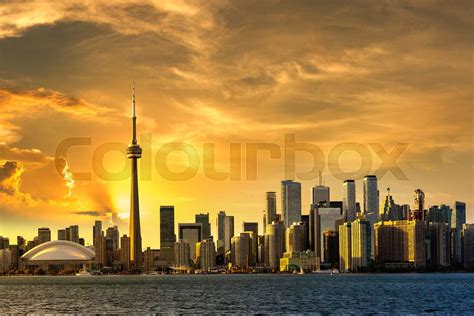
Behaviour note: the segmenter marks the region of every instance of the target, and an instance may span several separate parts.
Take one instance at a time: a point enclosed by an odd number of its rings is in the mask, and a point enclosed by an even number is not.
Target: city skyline
[[[152,165],[149,181],[139,176],[143,244],[158,248],[159,208],[163,205],[174,205],[177,223],[193,222],[195,213],[208,213],[213,219],[221,209],[235,217],[235,223],[261,221],[266,202],[262,196],[268,191],[277,192],[277,210],[281,212],[280,180],[286,179],[282,159],[270,158],[269,153],[259,152],[257,180],[213,180],[206,176],[202,152],[205,143],[214,144],[217,172],[229,171],[229,144],[267,143],[278,144],[282,150],[286,134],[294,135],[297,142],[310,143],[320,147],[326,160],[332,148],[347,142],[360,143],[369,150],[372,161],[371,174],[383,161],[370,144],[376,143],[389,153],[399,144],[410,144],[396,161],[409,179],[402,182],[389,171],[377,180],[380,193],[390,186],[396,203],[412,203],[414,189],[421,188],[426,193],[426,205],[452,204],[457,200],[473,205],[473,171],[471,50],[469,2],[460,2],[454,7],[445,4],[415,3],[367,3],[355,7],[316,3],[290,3],[280,6],[257,3],[238,3],[150,2],[123,4],[95,1],[86,5],[73,1],[50,6],[46,1],[23,3],[8,1],[0,4],[0,159],[0,233],[14,239],[18,229],[27,238],[32,239],[38,227],[49,227],[54,231],[76,224],[87,233],[97,218],[124,231],[128,228],[130,206],[130,178],[114,181],[100,179],[93,168],[120,171],[128,163],[124,154],[129,136],[130,82],[135,79],[138,93],[140,128],[139,141],[145,151],[139,165]],[[154,159],[159,148],[170,142],[182,142],[193,146],[199,153],[200,163],[197,175],[187,181],[169,181],[156,172]],[[342,200],[342,186],[326,164],[321,168],[325,185],[331,186],[331,196]],[[308,214],[311,201],[311,187],[319,182],[317,176],[312,180],[294,179],[302,184],[302,214]],[[65,158],[53,161],[60,143],[72,137],[86,137],[85,143],[70,149]],[[357,171],[361,159],[351,152],[341,156],[341,169],[346,172]],[[173,152],[168,162],[170,170],[182,171],[186,164],[186,156]],[[93,159],[104,144],[120,143],[116,151],[107,153],[102,164]],[[302,154],[296,156],[296,171],[302,172],[312,165],[312,156]],[[362,182],[356,180],[356,200],[362,203]],[[468,208],[468,223],[474,220],[472,209]],[[81,179],[81,173],[91,173],[91,180]],[[86,233],[86,242],[92,244],[91,234]],[[152,155],[146,155],[148,143],[152,149]],[[247,170],[243,155],[242,174]]]
[[[141,249],[152,248],[158,249],[162,246],[158,243],[162,239],[167,240],[165,247],[170,247],[169,240],[180,240],[179,236],[180,226],[194,226],[202,222],[198,218],[204,216],[209,226],[208,230],[211,233],[205,236],[212,236],[215,241],[220,240],[218,234],[219,230],[218,217],[222,211],[226,213],[224,218],[232,218],[232,235],[237,236],[245,231],[242,226],[246,223],[257,223],[259,236],[265,234],[265,230],[264,223],[271,224],[266,222],[267,214],[265,208],[260,214],[260,218],[254,221],[244,218],[240,221],[235,221],[235,214],[227,210],[221,210],[215,216],[211,216],[209,212],[202,214],[202,212],[194,212],[184,221],[177,221],[175,209],[174,205],[160,205],[158,211],[160,220],[156,221],[156,227],[157,231],[153,233],[155,237],[152,243],[143,245]],[[382,193],[379,208],[381,217],[390,213],[384,213],[384,207],[388,201],[385,199],[387,195],[393,199],[390,202],[400,206],[408,205],[410,211],[416,210],[417,202],[417,193],[419,189],[414,190],[413,199],[411,203],[405,203],[393,198],[390,188],[386,188],[388,189],[386,193]],[[82,229],[80,235],[76,232],[72,241],[79,243],[79,237],[84,241],[84,245],[93,245],[91,236],[96,236],[95,228],[97,224],[96,220],[95,225],[92,221],[89,226],[85,226],[87,230],[86,234]],[[329,203],[340,203],[340,206],[336,207],[320,201],[323,208],[327,208],[330,212],[333,210],[338,209],[341,215],[341,219],[346,218],[344,214],[344,203],[342,198],[340,199],[330,199]],[[26,234],[17,234],[12,238],[4,233],[3,236],[13,241],[17,240],[18,235],[27,240],[33,240],[33,237],[39,237],[38,235],[43,226],[37,226],[31,233],[31,238]],[[268,193],[276,195],[276,200],[281,200],[283,189],[289,180],[281,180],[281,189],[279,193],[270,191],[264,192],[262,196],[263,203],[268,203]],[[465,203],[461,201],[454,201],[452,204],[444,203],[433,205],[424,204],[424,210],[427,212],[436,207],[448,207],[455,211],[457,203]],[[357,218],[370,218],[370,213],[368,215],[364,213],[363,204],[365,200],[360,201],[356,199],[358,210],[351,221],[353,221]],[[60,231],[64,231],[63,226],[56,230],[47,225],[43,227],[49,229],[50,240],[62,239],[59,237]],[[100,229],[105,228],[118,228],[112,223],[109,224],[101,222]],[[283,221],[282,208],[276,207],[276,215]],[[470,207],[466,204],[466,224],[472,224],[468,217]],[[312,209],[308,207],[307,211],[303,211],[301,215],[302,216],[311,216]],[[311,188],[312,193],[316,188],[328,188],[320,183]],[[162,236],[161,228],[164,224],[166,228],[166,233]],[[120,230],[122,235],[129,231],[130,227]],[[164,215],[164,220],[172,222],[172,226],[161,220]],[[364,189],[358,188],[357,183],[355,187],[356,192]],[[171,210],[171,214],[163,215],[163,212],[170,212],[166,210]],[[380,218],[376,216],[371,220],[375,222]],[[290,224],[303,221],[302,217],[301,220],[295,220]],[[72,224],[70,227],[79,227],[79,225]],[[200,232],[204,229],[202,225],[199,227]],[[173,229],[175,235],[170,235]],[[343,185],[348,181],[345,181],[340,184]],[[387,222],[390,219],[382,219]],[[300,182],[290,181],[298,184]],[[207,237],[202,237],[203,241]],[[373,177],[371,174],[367,176]],[[361,185],[364,183],[362,179]]]

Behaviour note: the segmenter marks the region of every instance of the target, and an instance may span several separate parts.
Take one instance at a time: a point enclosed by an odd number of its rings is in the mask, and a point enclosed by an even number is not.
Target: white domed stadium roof
[[[92,261],[95,257],[95,253],[94,251],[79,244],[70,241],[60,240],[56,240],[44,243],[43,243],[35,247],[24,254],[21,258],[28,261],[32,262],[39,261]]]

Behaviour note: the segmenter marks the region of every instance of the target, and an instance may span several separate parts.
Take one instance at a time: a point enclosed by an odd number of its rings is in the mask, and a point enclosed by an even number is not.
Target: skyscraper
[[[346,220],[350,222],[352,222],[356,217],[356,194],[355,181],[353,180],[346,180],[343,184],[343,214]]]
[[[175,230],[174,215],[174,206],[160,206],[160,248],[172,248],[176,240]]]
[[[60,240],[67,240],[67,238],[66,229],[59,229],[58,231],[58,235],[57,239]],[[94,246],[95,244],[95,239],[94,241]]]
[[[97,237],[95,243],[96,243],[95,252],[95,262],[100,265],[102,266],[106,266],[107,264],[107,241],[103,233],[101,233],[101,235]]]
[[[339,239],[338,232],[334,230],[327,230],[323,232],[323,249],[322,253],[324,256],[324,262],[329,264],[333,267],[339,263]]]
[[[338,232],[339,236],[339,267],[340,271],[350,271],[352,268],[352,255],[351,250],[352,252],[351,239],[351,222],[346,222],[339,226]]]
[[[375,218],[379,218],[379,195],[377,181],[377,177],[374,175],[366,175],[363,180],[363,201],[364,205],[363,210],[364,214],[373,213]]]
[[[256,235],[254,236],[258,236],[258,222],[243,222],[242,229],[243,227],[243,232],[252,232]]]
[[[276,220],[276,208],[277,210],[276,203],[276,192],[266,192],[266,202],[265,219],[266,225],[268,225],[272,223],[272,222]],[[264,226],[264,232],[266,228]]]
[[[451,221],[451,227],[454,232],[454,243],[453,247],[454,257],[456,263],[461,263],[462,259],[461,251],[462,247],[461,242],[461,234],[463,226],[466,222],[466,204],[462,202],[456,201],[454,207],[452,214]]]
[[[40,244],[51,241],[51,232],[49,228],[48,228],[42,227],[44,228],[38,228],[38,244]]]
[[[200,267],[204,272],[208,272],[216,266],[216,251],[214,241],[210,238],[208,239],[202,240],[199,244],[199,265]]]
[[[474,224],[464,224],[463,227],[462,234],[463,256],[463,263],[464,267],[469,268],[473,268],[474,266]]]
[[[427,260],[427,264],[434,268],[442,266],[448,266],[450,262],[450,247],[451,233],[450,227],[448,224],[441,222],[429,222],[428,224],[429,248]]]
[[[231,241],[232,245],[233,255],[232,254],[233,261],[233,265],[241,269],[247,270],[249,267],[249,262],[251,249],[251,245],[250,234],[244,232],[237,236],[232,237]]]
[[[313,187],[312,190],[312,206],[318,206],[321,204],[324,206],[329,206],[330,200],[330,188],[322,184],[322,175],[320,171],[319,176],[319,185]]]
[[[296,223],[291,224],[289,228],[286,229],[286,252],[300,252],[306,250],[304,246],[305,246],[305,226],[303,223],[299,222],[294,222]]]
[[[286,229],[294,222],[301,222],[301,185],[299,182],[295,182],[291,180],[286,180],[281,182],[282,196],[282,218]]]
[[[274,222],[270,225],[269,230],[268,238],[269,266],[272,270],[273,269],[279,270],[280,266],[280,258],[282,257],[285,250],[285,227],[282,221],[277,221],[279,222]]]
[[[226,216],[225,219],[225,226],[224,237],[225,251],[229,251],[231,248],[231,239],[234,235],[234,216]]]
[[[181,223],[178,225],[179,231],[179,240],[184,240],[188,242],[190,247],[190,256],[191,260],[194,260],[196,255],[196,244],[202,240],[202,223]]]
[[[130,239],[127,235],[123,235],[120,242],[121,246],[120,251],[120,263],[122,264],[122,268],[126,271],[130,270]]]
[[[106,231],[106,239],[109,240],[110,240],[110,244],[112,251],[119,249],[119,243],[120,237],[119,233],[118,226],[114,226],[112,227],[108,227]]]
[[[310,215],[302,215],[301,218],[301,222],[304,224],[305,228],[305,245],[304,250],[310,250]]]
[[[191,249],[189,242],[187,240],[183,240],[179,239],[174,245],[174,248],[175,266],[179,268],[185,268],[190,267],[191,263],[190,251]]]
[[[133,84],[132,109],[132,141],[127,150],[127,156],[131,161],[131,188],[130,211],[129,227],[130,241],[130,256],[131,266],[135,269],[139,269],[142,261],[142,243],[140,223],[139,202],[138,179],[138,168],[137,163],[139,158],[141,158],[142,150],[137,141],[136,132],[136,121],[135,98],[135,88]]]
[[[376,223],[374,226],[375,242],[375,258],[378,263],[408,263],[412,264],[414,268],[417,268],[426,266],[425,237],[425,226],[422,221],[414,220],[404,220],[400,221],[389,221]]]
[[[404,212],[401,206],[395,203],[394,199],[390,193],[390,188],[387,188],[387,194],[384,203],[383,214],[380,214],[381,219],[386,221],[391,220],[403,220],[408,218],[404,217]]]
[[[101,235],[102,231],[102,221],[98,220],[96,220],[94,225],[93,228],[93,244],[95,248],[95,241],[97,237]],[[59,240],[59,237],[58,238]]]
[[[211,235],[211,227],[209,219],[209,213],[204,214],[202,213],[200,214],[196,214],[195,217],[195,222],[197,223],[201,223],[202,225],[202,240],[208,239]]]
[[[58,231],[58,240],[59,238],[60,237],[64,237],[65,234],[65,239],[63,240],[73,241],[71,242],[79,243],[79,226],[77,225],[72,225],[66,228],[65,229],[65,233],[63,236],[63,232]]]
[[[217,231],[218,229],[217,240],[220,241],[224,241],[225,231],[225,220],[226,214],[224,211],[220,211],[218,214],[217,219]]]
[[[365,220],[357,219],[351,223],[351,269],[355,271],[361,267],[365,267],[369,266],[371,255],[371,226],[370,222]]]
[[[417,189],[416,191],[415,189],[415,208],[412,215],[410,219],[419,220],[424,220],[425,218],[424,207],[425,199],[425,195],[423,191],[421,189]]]
[[[337,230],[337,221],[345,218],[341,213],[341,211],[339,208],[325,207],[320,207],[317,211],[317,219],[315,223],[317,225],[315,228],[315,235],[317,232],[317,236],[313,238],[319,242],[315,246],[315,251],[318,257],[320,257],[322,262],[325,262],[323,247],[324,247],[323,232],[327,230]]]

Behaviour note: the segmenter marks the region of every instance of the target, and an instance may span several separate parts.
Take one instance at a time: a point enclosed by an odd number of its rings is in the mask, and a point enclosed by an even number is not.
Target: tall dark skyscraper
[[[245,222],[244,220],[243,225],[243,232],[253,232],[255,236],[258,236],[258,222]]]
[[[135,99],[135,89],[133,85],[132,108],[132,142],[127,149],[127,156],[131,161],[131,188],[130,211],[129,227],[130,239],[130,256],[131,266],[135,269],[139,269],[141,264],[142,248],[142,244],[140,224],[139,204],[138,181],[138,172],[137,163],[139,158],[141,158],[142,150],[140,146],[138,145],[136,135],[136,122]]]
[[[112,226],[114,227],[108,227],[106,231],[106,238],[108,243],[110,243],[110,248],[113,250],[117,250],[119,247],[119,242],[120,238],[119,231],[117,226]]]
[[[217,239],[223,241],[225,238],[225,220],[226,214],[224,211],[220,211],[218,214],[217,221],[217,231],[218,229]]]
[[[93,244],[95,247],[96,243],[96,238],[100,237],[102,232],[102,221],[98,220],[96,220],[94,225],[93,228]]]
[[[209,220],[209,213],[203,214],[204,213],[200,214],[196,214],[195,217],[195,222],[197,223],[201,223],[202,225],[202,238],[203,240],[208,239],[211,235],[211,226]]]
[[[282,217],[285,227],[286,228],[290,227],[292,223],[301,221],[301,185],[299,182],[295,182],[291,180],[286,180],[281,182],[282,196]]]
[[[270,225],[273,221],[276,221],[276,212],[277,208],[276,203],[276,192],[266,192],[266,204],[265,217],[265,221],[266,225]],[[265,226],[264,229],[264,233],[266,229],[266,227]]]
[[[160,248],[169,248],[173,247],[173,246],[176,241],[175,229],[174,216],[174,206],[160,206]]]

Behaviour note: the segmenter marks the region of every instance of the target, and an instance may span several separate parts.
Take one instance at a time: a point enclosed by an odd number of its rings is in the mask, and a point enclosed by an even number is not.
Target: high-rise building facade
[[[199,266],[202,271],[207,272],[208,272],[216,267],[216,250],[214,241],[210,238],[208,239],[202,240],[199,244]]]
[[[8,249],[10,245],[9,238],[1,236],[0,237],[0,249]]]
[[[414,268],[421,268],[426,266],[426,258],[425,241],[426,237],[425,230],[425,225],[423,221],[413,220],[405,220],[401,221],[389,221],[376,223],[374,226],[375,242],[375,258],[378,263],[412,263]]]
[[[273,222],[269,227],[268,240],[269,248],[268,246],[269,258],[269,267],[272,269],[279,270],[280,259],[285,251],[285,224],[281,221]]]
[[[344,217],[348,222],[352,222],[356,217],[356,192],[355,181],[353,180],[346,180],[343,184],[343,213]]]
[[[324,261],[320,260],[323,262],[331,265],[332,268],[339,264],[339,238],[337,230],[327,230],[323,232],[323,249],[322,253],[324,254]]]
[[[231,238],[234,237],[234,216],[226,216],[224,222],[224,247],[226,252],[231,250]]]
[[[120,240],[120,246],[121,244],[120,253],[120,263],[122,264],[122,268],[126,271],[130,271],[130,239],[127,235],[123,235]]]
[[[292,224],[286,230],[286,252],[300,252],[306,250],[304,246],[305,246],[305,225],[300,222],[296,222]]]
[[[350,271],[352,268],[351,264],[352,262],[352,255],[351,250],[352,252],[351,237],[351,222],[345,222],[344,224],[340,225],[338,229],[339,239],[339,271]]]
[[[396,204],[394,200],[392,195],[390,193],[390,188],[387,188],[387,194],[384,203],[383,214],[380,214],[380,218],[385,221],[394,220],[404,220],[408,219],[408,215],[406,215],[410,212],[405,211],[405,215],[403,209],[400,205]]]
[[[190,244],[188,241],[180,239],[174,245],[174,247],[175,267],[180,268],[187,268],[191,266],[191,253],[190,248],[191,250]]]
[[[322,251],[323,247],[323,240],[322,235],[325,230],[337,230],[337,221],[344,219],[344,216],[339,208],[323,207],[318,207],[318,217],[316,223],[317,226],[315,231],[318,235],[314,238],[318,240],[317,248],[315,250],[316,254],[320,257],[322,262],[325,262],[324,252]]]
[[[103,267],[107,265],[107,241],[103,233],[101,235],[96,238],[95,245],[96,243],[95,250],[95,262],[101,266]]]
[[[371,225],[369,221],[361,220],[362,219],[357,219],[351,223],[351,270],[356,271],[360,268],[364,267],[368,267],[370,265],[371,251]]]
[[[94,247],[95,247],[95,242],[96,238],[100,236],[102,233],[102,221],[98,220],[96,220],[93,227],[93,234],[92,238]],[[59,235],[59,232],[58,233]],[[59,240],[59,237],[58,238]]]
[[[172,248],[176,240],[175,229],[175,225],[174,206],[160,206],[160,248]]]
[[[66,229],[66,233],[68,236],[68,240],[77,243],[79,243],[79,238],[80,240],[79,233],[79,225],[71,225],[70,227]]]
[[[425,208],[424,210],[425,202],[425,196],[424,192],[420,189],[416,189],[415,192],[414,200],[415,200],[413,213],[412,214],[410,218],[412,220],[419,220],[424,221],[425,219]]]
[[[294,222],[301,222],[301,185],[299,182],[295,182],[291,180],[286,180],[281,182],[282,200],[282,218],[286,229]]]
[[[451,226],[451,219],[453,211],[449,206],[443,204],[439,206],[436,205],[432,206],[428,209],[428,213],[426,215],[426,221],[428,222],[443,223],[448,224],[450,228]]]
[[[67,238],[66,229],[59,229],[57,235],[57,239],[60,240],[67,240]],[[94,242],[95,244],[95,239]]]
[[[38,228],[38,244],[40,244],[51,241],[51,232],[49,228],[41,227],[43,228]]]
[[[363,180],[363,201],[364,205],[363,210],[364,214],[372,213],[376,220],[379,218],[379,194],[378,190],[377,177],[374,175],[366,175]]]
[[[220,211],[217,216],[217,222],[216,224],[218,233],[217,234],[217,240],[220,241],[224,241],[225,237],[225,222],[226,214],[224,211]]]
[[[464,267],[469,268],[474,268],[474,224],[465,224],[463,225],[462,236],[462,244],[463,248],[462,255],[463,263]]]
[[[304,250],[311,250],[310,247],[310,215],[302,215],[301,217],[301,221],[305,227],[305,241]]]
[[[190,256],[191,260],[194,260],[196,256],[196,244],[202,240],[202,223],[180,223],[178,227],[179,229],[179,239],[184,240],[188,242],[190,247]]]
[[[429,255],[427,258],[427,264],[434,268],[437,268],[443,266],[448,266],[450,263],[450,227],[447,223],[439,222],[428,222],[429,250]]]
[[[232,260],[233,265],[239,269],[248,270],[250,265],[251,249],[251,241],[249,233],[244,232],[239,235],[232,237],[232,245],[231,247],[233,251]]]
[[[453,245],[454,261],[459,264],[462,263],[462,249],[461,238],[463,226],[466,222],[466,204],[462,202],[456,201],[454,207],[452,214],[451,221],[451,228],[453,228]]]
[[[266,225],[270,224],[274,221],[276,221],[277,207],[276,196],[276,192],[266,192],[266,204],[265,217],[265,221]],[[266,228],[267,227],[264,227],[264,232]]]
[[[120,246],[119,243],[120,237],[119,233],[118,226],[114,226],[112,227],[108,227],[106,230],[106,239],[109,240],[110,240],[110,247],[112,251],[118,250]]]
[[[211,235],[211,227],[209,219],[209,213],[203,214],[205,213],[200,213],[202,214],[196,214],[195,217],[195,222],[197,223],[201,223],[202,225],[202,240],[208,239]]]
[[[319,185],[312,187],[311,191],[312,201],[312,206],[329,206],[330,200],[330,188],[326,186],[321,185]]]
[[[246,222],[244,221],[242,226],[243,230],[243,232],[253,232],[257,237],[258,235],[258,222]]]

